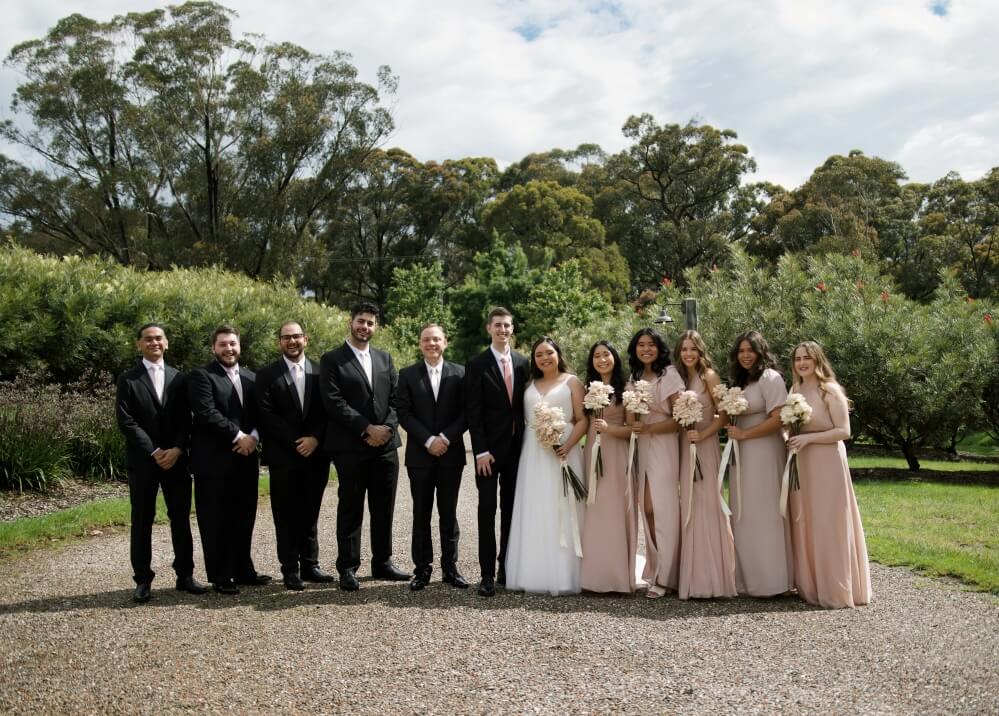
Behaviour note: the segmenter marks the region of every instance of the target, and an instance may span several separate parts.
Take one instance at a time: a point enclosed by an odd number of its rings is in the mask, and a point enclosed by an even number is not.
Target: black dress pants
[[[201,536],[208,582],[220,584],[233,579],[248,579],[255,576],[256,572],[251,556],[252,535],[256,516],[259,471],[255,455],[251,458],[233,458],[233,465],[228,469],[211,474],[195,474],[195,505],[198,524]]]
[[[497,486],[499,490],[500,526],[500,538],[498,560],[500,565],[504,565],[510,531],[520,452],[519,450],[500,459],[495,459],[492,465],[492,475],[488,476],[476,475],[476,485],[479,493],[478,507],[479,559],[482,578],[492,578],[496,577],[497,551],[495,532],[495,520],[497,504]]]
[[[333,454],[333,461],[337,471],[338,487],[337,524],[336,529],[338,553],[335,568],[341,573],[348,570],[356,571],[360,565],[361,541],[365,496],[367,496],[370,525],[372,566],[381,566],[389,563],[392,555],[392,529],[399,465],[396,449],[383,453],[341,452]]]
[[[194,566],[192,533],[190,523],[191,493],[192,482],[186,461],[180,460],[171,470],[165,471],[154,465],[148,468],[128,470],[128,478],[131,514],[130,543],[130,556],[134,580],[137,584],[151,583],[156,574],[151,568],[151,532],[155,517],[158,489],[162,488],[169,520],[174,557],[172,566],[178,578],[192,575]]]
[[[457,559],[460,532],[456,514],[459,491],[463,466],[435,465],[431,467],[408,467],[413,507],[412,556],[415,574],[430,574],[432,570],[433,550],[431,531],[431,521],[435,495],[437,500],[441,549],[441,568],[446,573],[454,570]]]
[[[276,535],[278,557],[283,576],[318,567],[318,522],[323,496],[329,478],[329,458],[314,455],[308,459],[300,458],[289,464],[270,465],[270,497]]]

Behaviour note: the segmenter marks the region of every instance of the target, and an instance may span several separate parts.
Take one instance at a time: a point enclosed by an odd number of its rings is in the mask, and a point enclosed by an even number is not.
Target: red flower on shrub
[[[664,276],[662,279],[661,283],[664,287],[668,287],[672,285],[672,281],[668,276]]]
[[[851,256],[855,258],[860,258],[861,256],[861,251],[857,248],[856,248],[851,251]]]
[[[885,290],[883,290],[880,294],[880,299],[881,299],[883,303],[887,304],[889,300],[889,293]]]
[[[826,292],[826,285],[824,281],[820,281],[815,285],[815,289],[820,292]]]
[[[992,326],[994,322],[994,320],[991,314],[992,313],[987,312],[984,316],[984,321],[987,325]]]

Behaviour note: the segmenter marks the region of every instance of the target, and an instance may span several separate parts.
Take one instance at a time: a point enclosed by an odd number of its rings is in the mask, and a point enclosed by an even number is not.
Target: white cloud
[[[552,0],[369,3],[305,0],[290,7],[258,2],[230,2],[239,14],[236,29],[265,33],[270,40],[290,40],[317,52],[349,51],[362,77],[373,82],[378,65],[389,64],[402,81],[394,105],[398,129],[391,142],[424,160],[487,155],[507,164],[531,152],[594,142],[613,152],[626,145],[619,129],[629,115],[649,111],[661,122],[685,123],[689,118],[736,130],[759,162],[758,178],[796,186],[830,155],[856,149],[900,162],[914,180],[931,181],[954,169],[971,179],[999,163],[999,46],[991,39],[992,28],[999,27],[999,5],[989,0],[965,0],[947,5],[945,16],[936,15],[927,0],[830,0],[823,4],[784,0],[740,4],[719,0],[556,2]],[[6,53],[16,42],[40,36],[59,19],[80,7],[60,0],[38,5],[19,0],[0,30],[0,46]],[[91,0],[84,13],[99,19],[156,5],[124,0]],[[9,97],[19,77],[9,67],[0,74],[0,96]]]

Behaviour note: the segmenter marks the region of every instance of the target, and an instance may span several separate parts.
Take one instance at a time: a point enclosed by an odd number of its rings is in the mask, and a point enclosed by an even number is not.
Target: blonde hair
[[[706,373],[714,368],[713,362],[708,354],[705,342],[700,334],[693,330],[687,330],[679,335],[674,348],[674,361],[683,380],[685,387],[689,387],[689,378],[688,373],[680,358],[682,348],[685,340],[691,340],[699,354],[699,359],[695,366],[696,373],[703,381]]]
[[[790,356],[792,379],[792,390],[797,390],[802,383],[802,379],[795,369],[794,364],[795,356],[799,348],[804,348],[806,353],[815,363],[815,373],[824,402],[831,391],[831,386],[836,386],[846,400],[849,409],[852,409],[853,404],[846,394],[842,386],[838,382],[834,371],[822,347],[816,341],[802,341],[794,347]]]

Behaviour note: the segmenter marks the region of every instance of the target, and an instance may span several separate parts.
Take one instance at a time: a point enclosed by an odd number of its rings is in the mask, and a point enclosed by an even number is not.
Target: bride
[[[525,393],[524,403],[526,430],[520,459],[506,562],[506,585],[508,589],[550,593],[554,595],[580,592],[580,574],[583,503],[577,501],[571,489],[564,490],[560,459],[564,459],[579,476],[583,477],[583,461],[579,441],[587,433],[588,423],[583,406],[584,389],[579,380],[568,372],[559,345],[550,337],[542,337],[531,347],[531,382]],[[533,432],[535,407],[542,402],[562,409],[566,422],[561,444],[556,450],[541,444]]]

